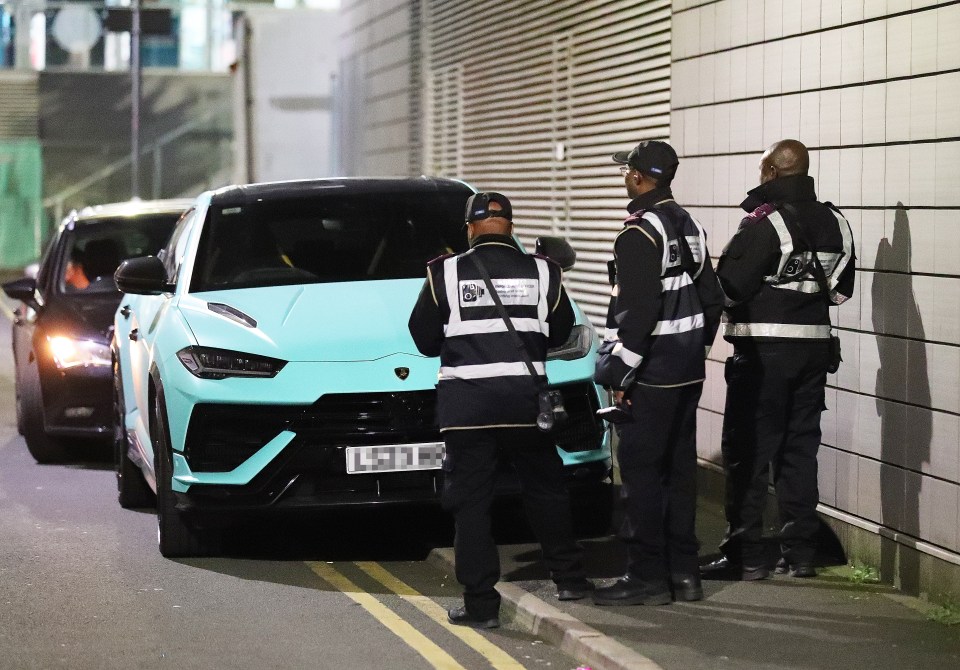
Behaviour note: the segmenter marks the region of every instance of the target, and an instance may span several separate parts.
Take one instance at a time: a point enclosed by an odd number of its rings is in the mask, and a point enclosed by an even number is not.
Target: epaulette
[[[427,262],[428,266],[432,265],[437,262],[445,260],[456,255],[455,253],[447,253],[439,256]]]
[[[545,255],[536,253],[529,254],[536,258],[544,260],[559,266],[559,264],[553,259]]]
[[[629,215],[624,221],[624,226],[639,225],[644,215],[648,210],[644,209],[641,209]]]
[[[758,222],[770,216],[777,208],[773,205],[769,203],[764,203],[748,214],[747,214],[746,218],[752,220],[750,221]]]

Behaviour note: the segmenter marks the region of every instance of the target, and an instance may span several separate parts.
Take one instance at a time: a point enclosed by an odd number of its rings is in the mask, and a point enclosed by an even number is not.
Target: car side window
[[[170,283],[175,283],[178,277],[186,243],[188,237],[185,233],[189,230],[195,218],[196,210],[192,208],[185,212],[177,224],[166,247],[161,252],[160,256],[166,271],[167,278]]]

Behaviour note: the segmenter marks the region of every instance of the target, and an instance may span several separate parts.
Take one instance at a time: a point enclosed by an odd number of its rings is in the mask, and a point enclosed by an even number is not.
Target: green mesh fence
[[[0,269],[11,269],[20,268],[38,258],[40,242],[46,231],[42,206],[42,163],[40,142],[36,140],[0,140]]]

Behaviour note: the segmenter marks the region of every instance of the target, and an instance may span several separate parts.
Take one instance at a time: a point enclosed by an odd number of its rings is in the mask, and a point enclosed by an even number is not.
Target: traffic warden
[[[809,156],[806,147],[797,140],[783,140],[768,148],[760,160],[760,186],[750,191],[741,206],[748,213],[719,259],[717,273],[727,300],[723,336],[733,344],[733,354],[726,362],[727,392],[721,448],[727,472],[725,511],[728,527],[720,547],[724,557],[704,567],[704,574],[748,580],[768,578],[770,566],[761,541],[762,516],[771,463],[779,505],[781,557],[776,570],[798,577],[815,577],[815,535],[820,524],[815,510],[818,503],[817,454],[821,439],[820,422],[828,367],[839,365],[839,349],[833,345],[828,307],[841,304],[853,294],[855,267],[851,227],[835,207],[817,201],[813,178],[808,176]]]
[[[611,585],[594,591],[594,602],[603,605],[661,605],[676,600],[694,601],[702,598],[698,559],[699,544],[695,530],[697,458],[696,447],[696,414],[705,376],[705,358],[718,330],[723,299],[709,255],[704,228],[674,200],[670,185],[679,164],[674,149],[663,141],[645,141],[629,152],[614,153],[613,160],[621,164],[627,192],[632,199],[627,208],[629,215],[615,241],[611,280],[613,286],[604,341],[597,362],[595,381],[613,390],[622,410],[618,456],[625,513],[620,535],[628,550],[627,574]]]
[[[562,463],[552,437],[536,428],[539,388],[545,381],[546,349],[566,342],[575,321],[572,307],[561,282],[561,268],[549,259],[524,253],[512,235],[512,209],[509,200],[500,193],[476,193],[467,201],[466,226],[471,249],[463,254],[440,257],[428,264],[426,281],[408,322],[411,334],[421,354],[441,357],[437,390],[437,415],[445,447],[442,505],[454,514],[456,577],[464,588],[464,605],[448,610],[451,623],[481,628],[497,627],[501,597],[494,587],[500,576],[499,556],[491,531],[490,508],[494,496],[498,457],[510,458],[520,479],[525,509],[561,600],[582,599],[594,589],[585,577],[581,552],[574,538],[569,496],[563,480]],[[480,259],[537,374],[535,380],[487,289],[476,259]]]

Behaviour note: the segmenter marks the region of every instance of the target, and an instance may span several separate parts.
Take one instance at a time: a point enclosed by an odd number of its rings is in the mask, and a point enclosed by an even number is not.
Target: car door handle
[[[132,312],[131,308],[129,304],[122,306],[119,312],[124,318],[128,318]]]
[[[137,341],[139,336],[139,329],[135,328],[136,329],[133,329],[129,332],[128,336],[131,341]]]

